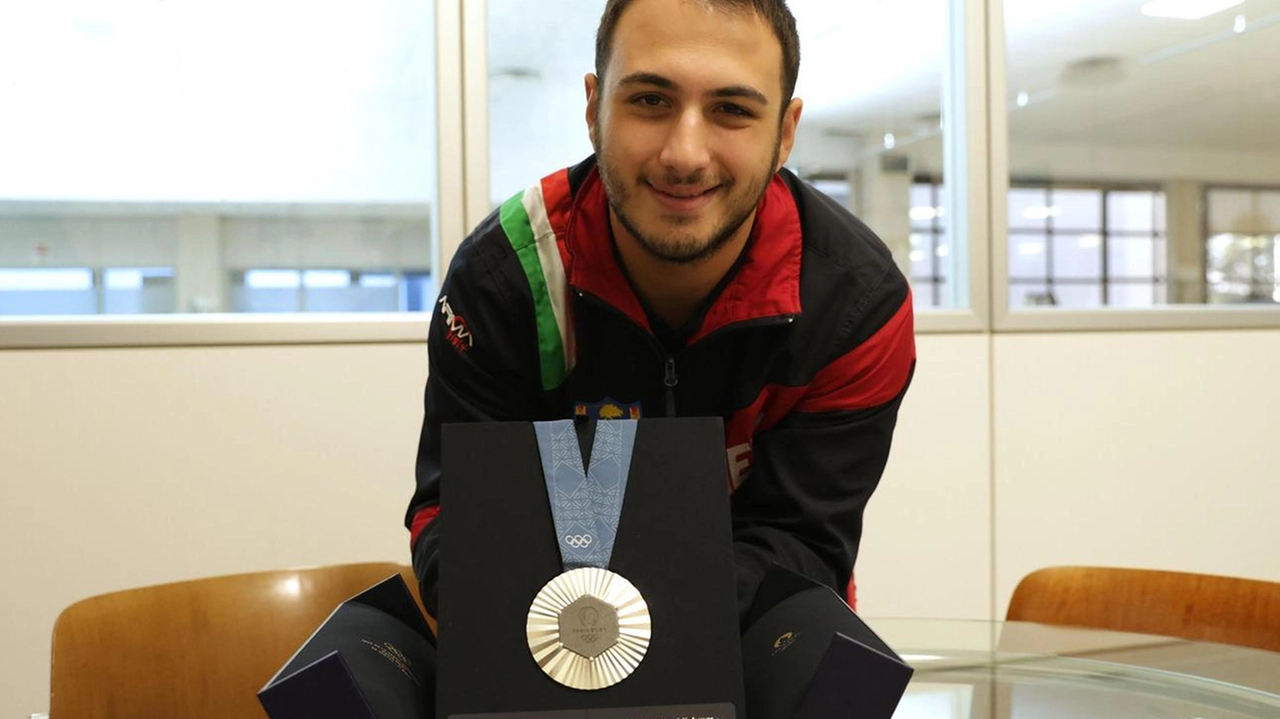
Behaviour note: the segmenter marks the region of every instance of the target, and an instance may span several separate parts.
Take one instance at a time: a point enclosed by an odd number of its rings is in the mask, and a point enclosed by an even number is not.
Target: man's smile
[[[688,186],[655,185],[650,183],[645,183],[659,203],[665,208],[678,212],[690,212],[698,210],[710,203],[716,192],[722,185],[715,185],[704,188]]]

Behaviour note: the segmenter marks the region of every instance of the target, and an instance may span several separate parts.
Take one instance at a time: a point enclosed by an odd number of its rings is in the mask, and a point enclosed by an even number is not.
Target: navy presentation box
[[[743,660],[747,684],[747,710],[751,719],[891,719],[914,671],[850,609],[844,600],[831,589],[774,564],[765,577],[748,614],[748,628],[743,637]]]
[[[429,719],[434,716],[435,672],[435,650],[428,625],[400,575],[394,575],[341,604],[274,677],[257,694],[270,719]]]

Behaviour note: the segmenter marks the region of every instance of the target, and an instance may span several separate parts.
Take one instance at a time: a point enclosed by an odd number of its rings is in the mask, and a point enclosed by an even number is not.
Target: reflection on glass
[[[299,302],[297,287],[248,287],[235,282],[261,270],[420,273],[430,272],[435,193],[434,1],[376,0],[366,3],[250,2],[242,0],[52,2],[6,4],[0,31],[0,271],[30,272],[82,267],[89,285],[76,290],[26,289],[0,283],[0,315],[273,311],[407,310],[399,299],[374,303],[348,288],[302,286],[319,294]]]
[[[1280,188],[1268,190],[1209,187],[1206,191],[1206,204],[1208,208],[1207,229],[1211,233],[1207,247],[1207,298],[1210,303],[1234,303],[1267,304],[1280,302],[1280,279],[1277,275],[1277,255],[1280,251]]]
[[[796,16],[803,60],[796,94],[806,102],[789,167],[849,208],[885,241],[912,284],[915,307],[923,309],[965,307],[969,302],[952,283],[958,267],[967,268],[967,255],[945,238],[958,236],[949,217],[944,155],[944,86],[947,82],[948,4],[945,0],[897,0],[892,3],[834,3],[821,0],[792,0],[789,4]]]
[[[1273,303],[1276,292],[1271,238],[1280,233],[1280,61],[1280,0],[1247,0],[1231,3],[1162,3],[1197,12],[1154,11],[1155,4],[1110,0],[1046,3],[1036,0],[1004,0],[1010,178],[1008,202],[1010,306],[1045,304],[1060,307],[1142,307],[1173,303]],[[1034,231],[1046,235],[1050,264],[1039,279],[1050,301],[1028,300],[1026,260],[1019,259],[1020,236]],[[1064,235],[1099,238],[1096,262],[1086,247],[1062,245]],[[1092,283],[1087,291],[1066,289],[1064,267],[1076,281]]]

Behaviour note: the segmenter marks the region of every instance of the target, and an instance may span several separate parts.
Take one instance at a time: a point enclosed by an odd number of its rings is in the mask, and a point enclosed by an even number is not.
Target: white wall
[[[0,448],[4,478],[0,485],[0,546],[0,717],[18,717],[48,709],[49,642],[56,613],[79,598],[123,588],[207,575],[366,560],[408,561],[408,539],[401,520],[410,493],[426,357],[423,345],[106,350],[0,351]]]
[[[80,598],[116,589],[204,575],[360,560],[409,560],[401,513],[409,496],[426,360],[422,344],[395,345],[0,351],[0,568],[0,717],[46,710],[50,632],[58,611]],[[889,469],[870,507],[858,572],[861,612],[869,616],[1001,617],[1014,582],[1025,572],[1046,564],[1088,562],[1209,571],[1280,580],[1280,529],[1271,515],[1280,502],[1280,444],[1275,443],[1280,387],[1272,378],[1272,359],[1280,355],[1280,331],[1005,335],[921,335],[919,369],[904,408]]]
[[[991,575],[990,340],[987,335],[926,335],[917,337],[918,367],[902,409],[888,468],[869,505],[856,572],[859,611],[867,616],[890,617],[987,618],[991,610]]]
[[[995,581],[998,612],[1002,613],[1019,578],[1037,567],[1054,564],[1114,564],[1224,574],[1280,581],[1280,480],[1280,384],[1275,381],[1280,331],[1003,335],[995,337]]]

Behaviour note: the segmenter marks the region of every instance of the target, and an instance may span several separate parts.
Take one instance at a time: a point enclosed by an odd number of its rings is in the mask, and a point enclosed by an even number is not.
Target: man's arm
[[[896,309],[885,307],[890,317],[871,336],[832,360],[818,373],[795,408],[776,425],[754,437],[752,472],[732,498],[740,616],[745,616],[764,574],[774,562],[829,585],[843,596],[859,548],[863,512],[880,479],[888,457],[899,408],[914,370],[915,354],[911,298],[908,293]]]
[[[440,504],[441,427],[444,423],[533,419],[537,417],[538,384],[538,361],[532,325],[530,301],[504,273],[502,246],[478,247],[471,241],[461,246],[446,277],[434,312],[428,338],[429,370],[424,397],[424,416],[416,464],[416,488],[406,516],[406,525],[410,530],[412,558],[424,605],[434,617],[437,613],[437,583],[440,534],[443,520]]]

